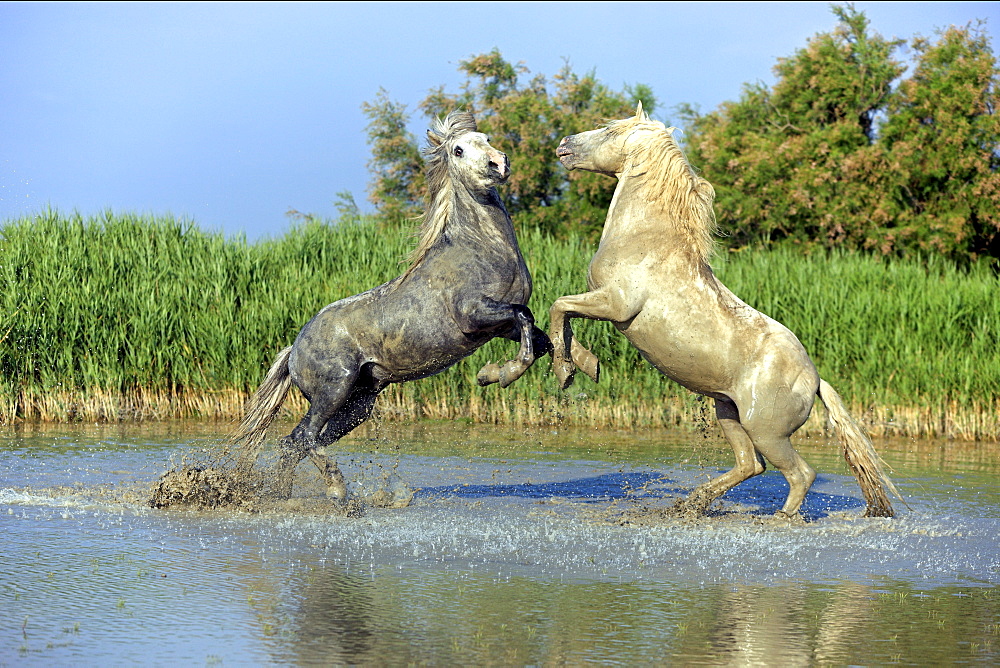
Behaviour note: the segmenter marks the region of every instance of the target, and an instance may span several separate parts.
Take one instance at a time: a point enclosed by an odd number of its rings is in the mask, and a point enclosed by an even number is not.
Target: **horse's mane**
[[[672,134],[676,128],[667,128],[660,122],[651,120],[641,109],[641,104],[635,117],[609,122],[607,129],[615,134],[628,135],[638,130],[650,130],[641,140],[626,142],[627,158],[632,167],[629,177],[637,180],[637,195],[656,205],[669,221],[677,225],[686,234],[700,257],[707,262],[715,251],[714,235],[717,230],[713,205],[715,194],[713,186],[695,172]]]
[[[431,247],[444,231],[450,217],[453,185],[448,173],[448,150],[446,145],[449,140],[466,133],[477,131],[477,125],[472,113],[461,111],[453,111],[444,119],[435,119],[427,133],[428,145],[423,152],[426,157],[425,176],[428,191],[426,208],[421,221],[419,242],[407,258],[409,266],[402,276],[404,278],[414,270],[423,259]]]

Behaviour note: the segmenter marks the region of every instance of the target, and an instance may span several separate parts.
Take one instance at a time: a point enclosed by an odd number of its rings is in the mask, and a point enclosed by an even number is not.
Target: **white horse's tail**
[[[290,346],[280,351],[262,383],[246,405],[243,419],[232,437],[234,444],[242,444],[236,469],[245,474],[249,472],[256,461],[268,429],[277,415],[290,389],[291,379],[288,368],[288,361],[292,348]]]
[[[818,394],[827,409],[830,421],[843,450],[844,457],[859,483],[867,504],[864,517],[894,517],[894,511],[886,493],[887,489],[902,501],[902,497],[892,482],[883,470],[882,461],[868,436],[862,428],[848,413],[839,394],[825,381],[821,379]]]

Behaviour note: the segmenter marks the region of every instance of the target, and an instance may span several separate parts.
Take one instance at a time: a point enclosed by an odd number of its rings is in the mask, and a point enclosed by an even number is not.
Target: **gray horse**
[[[791,489],[778,515],[796,516],[816,473],[793,448],[789,437],[805,423],[817,397],[825,404],[846,459],[861,486],[869,516],[892,516],[894,511],[885,490],[897,493],[869,439],[847,412],[838,394],[819,376],[804,347],[789,329],[741,301],[716,278],[708,262],[712,248],[714,188],[691,168],[669,130],[643,113],[640,105],[634,118],[611,122],[606,127],[564,138],[556,151],[564,167],[602,173],[618,179],[598,249],[589,266],[586,293],[558,298],[550,309],[553,369],[563,389],[570,384],[578,367],[596,381],[600,372],[597,358],[575,338],[570,324],[572,317],[611,321],[655,368],[688,389],[714,399],[718,422],[736,457],[736,467],[696,488],[681,506],[695,512],[704,512],[713,500],[741,482],[764,471],[764,457],[784,475]]]
[[[377,396],[387,385],[420,379],[447,369],[497,336],[521,342],[516,357],[502,365],[488,364],[478,372],[479,385],[498,383],[504,388],[524,374],[537,357],[552,350],[546,334],[537,328],[527,304],[533,284],[518,245],[512,222],[495,188],[510,177],[508,157],[491,146],[469,112],[453,112],[428,130],[426,173],[429,194],[419,243],[404,274],[385,284],[326,306],[303,327],[293,345],[281,351],[249,404],[234,438],[242,446],[236,469],[247,475],[258,457],[267,429],[277,414],[293,382],[310,402],[309,411],[280,445],[277,494],[286,497],[291,493],[294,468],[308,455],[323,475],[330,496],[344,500],[348,490],[336,462],[326,456],[325,449],[368,419]]]

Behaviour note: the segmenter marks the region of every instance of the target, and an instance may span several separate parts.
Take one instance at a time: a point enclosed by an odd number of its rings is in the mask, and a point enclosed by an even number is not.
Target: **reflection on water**
[[[689,524],[655,512],[729,462],[721,445],[675,434],[537,433],[429,425],[388,435],[386,425],[353,440],[341,461],[358,485],[390,465],[418,491],[409,509],[369,511],[360,519],[275,510],[255,514],[153,510],[143,506],[142,492],[176,457],[216,443],[212,427],[156,425],[147,428],[8,432],[0,443],[0,665],[131,663],[440,664],[666,663],[700,665],[926,664],[1000,662],[997,457],[961,444],[962,453],[941,454],[951,443],[903,443],[882,449],[913,509],[892,520],[861,519],[860,492],[829,444],[806,444],[804,454],[821,474],[805,505],[812,521],[800,526],[772,522],[769,517],[785,497],[780,476],[765,475],[730,493],[716,516]],[[311,495],[310,470],[303,466],[299,494]]]

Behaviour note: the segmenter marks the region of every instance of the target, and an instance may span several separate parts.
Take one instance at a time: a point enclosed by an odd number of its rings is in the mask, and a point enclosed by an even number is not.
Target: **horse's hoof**
[[[479,386],[484,387],[496,383],[500,381],[500,368],[497,364],[491,363],[484,366],[477,374],[477,382]]]
[[[575,365],[571,362],[558,361],[553,363],[552,367],[559,384],[560,389],[564,390],[571,386],[573,382],[576,370]]]
[[[511,360],[506,363],[500,370],[499,377],[499,384],[501,388],[506,388],[519,379],[530,365],[525,365],[517,361]]]
[[[346,485],[342,483],[338,484],[334,484],[327,487],[326,495],[328,498],[337,500],[343,502],[347,499],[348,493]]]

